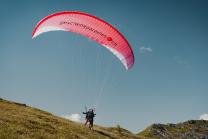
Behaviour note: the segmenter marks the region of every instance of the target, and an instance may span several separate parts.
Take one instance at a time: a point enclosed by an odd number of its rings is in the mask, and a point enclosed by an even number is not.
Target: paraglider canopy
[[[65,31],[74,32],[85,36],[97,42],[103,46],[111,51],[120,60],[127,70],[132,68],[134,64],[134,55],[132,49],[130,45],[124,36],[114,27],[105,21],[99,18],[89,14],[81,12],[76,12],[67,11],[63,12],[59,12],[48,16],[41,20],[37,25],[34,30],[32,34],[32,38],[34,38],[41,34],[45,32],[54,31]]]

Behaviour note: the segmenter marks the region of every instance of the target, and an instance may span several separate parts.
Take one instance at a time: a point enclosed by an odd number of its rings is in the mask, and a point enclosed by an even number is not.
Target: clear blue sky
[[[198,119],[201,114],[208,113],[208,43],[208,2],[204,0],[127,0],[38,0],[34,1],[30,0],[1,0],[0,3],[0,76],[0,97],[11,100],[24,103],[48,111],[57,115],[62,115],[82,112],[85,105],[93,107],[97,101],[97,111],[96,124],[107,126],[114,126],[118,124],[134,132],[142,130],[149,125],[153,123],[159,123],[178,122],[193,119]],[[40,36],[35,39],[31,39],[31,35],[34,28],[38,21],[48,15],[60,11],[80,11],[89,13],[99,17],[109,22],[120,30],[129,41],[133,48],[136,62],[132,70],[126,71],[118,59],[107,50],[96,43],[82,36],[67,32],[56,32],[46,33]],[[99,97],[100,88],[104,88],[101,92]]]

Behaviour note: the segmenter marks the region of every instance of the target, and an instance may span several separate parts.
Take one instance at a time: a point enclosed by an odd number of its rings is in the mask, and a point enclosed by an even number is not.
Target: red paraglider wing
[[[131,68],[133,68],[132,67],[134,63],[134,55],[132,49],[130,45],[123,35],[115,28],[111,25],[103,20],[96,17],[95,16],[80,12],[73,12],[67,11],[69,12],[61,12],[50,15],[46,17],[38,23],[33,32],[32,37],[34,38],[39,35],[45,32],[63,30],[61,31],[65,31],[74,32],[83,35],[99,43],[108,49],[115,55],[116,55],[123,64],[127,70]]]

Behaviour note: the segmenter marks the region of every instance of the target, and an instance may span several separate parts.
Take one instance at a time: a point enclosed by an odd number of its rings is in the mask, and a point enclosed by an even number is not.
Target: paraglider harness
[[[85,114],[86,114],[85,120],[86,120],[85,124],[86,126],[89,121],[89,128],[92,128],[93,126],[93,124],[94,118],[96,114],[93,112],[96,110],[90,109],[87,111],[82,113]]]

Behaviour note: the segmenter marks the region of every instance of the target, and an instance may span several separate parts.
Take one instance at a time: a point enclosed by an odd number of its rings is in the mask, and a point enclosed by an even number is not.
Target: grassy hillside
[[[94,131],[89,130],[89,129],[81,124],[73,122],[44,111],[31,107],[22,104],[0,99],[0,139],[208,139],[208,121],[198,120],[193,120],[182,123],[176,124],[166,124],[168,125],[160,124],[154,124],[149,127],[143,131],[136,135],[127,130],[120,127],[114,127],[106,128],[108,127],[95,126]]]
[[[138,135],[146,137],[150,137],[158,139],[164,138],[162,139],[208,139],[208,121],[200,120],[191,120],[186,122],[175,124],[166,124],[168,125],[162,124],[154,124],[149,127],[145,130],[138,134]]]
[[[115,128],[107,128],[96,126],[95,131],[91,131],[87,128],[82,125],[53,115],[47,112],[18,103],[7,101],[0,98],[0,139],[17,139],[15,138],[21,139],[25,138],[30,139],[123,139],[138,139],[140,138],[126,130],[119,127]]]

